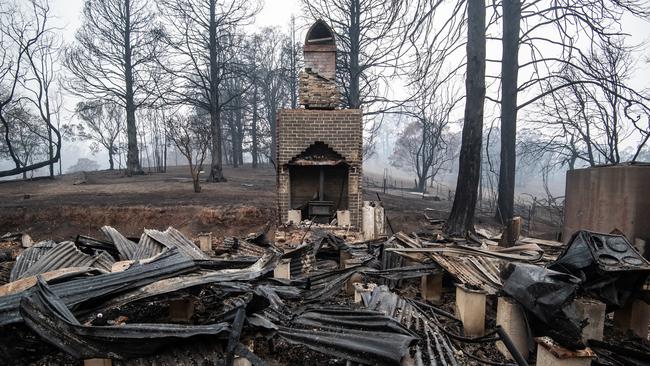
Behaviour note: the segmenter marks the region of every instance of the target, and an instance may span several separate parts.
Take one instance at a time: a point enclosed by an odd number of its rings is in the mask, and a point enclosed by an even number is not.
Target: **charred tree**
[[[496,218],[504,225],[512,221],[513,213],[516,164],[516,144],[518,75],[519,68],[518,59],[521,10],[521,0],[503,0],[503,29],[501,75],[501,147],[500,164]]]
[[[473,230],[474,217],[477,199],[480,174],[485,88],[486,40],[485,28],[486,20],[485,0],[468,1],[467,12],[468,37],[466,48],[467,54],[466,93],[466,101],[459,164],[459,170],[454,200],[451,213],[444,230],[449,234],[463,236]]]
[[[152,91],[157,78],[152,73],[152,67],[160,51],[161,32],[156,27],[156,16],[151,9],[152,3],[146,0],[107,0],[103,1],[87,0],[84,6],[83,23],[75,37],[75,43],[65,51],[64,64],[72,75],[67,82],[66,87],[69,92],[82,98],[99,99],[110,99],[125,109],[127,140],[127,155],[126,174],[142,174],[139,155],[136,119],[136,111],[141,107],[150,103],[154,94]]]

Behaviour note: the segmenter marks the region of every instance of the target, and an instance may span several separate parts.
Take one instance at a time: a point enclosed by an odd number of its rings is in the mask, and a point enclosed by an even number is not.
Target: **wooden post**
[[[510,247],[515,245],[521,234],[521,230],[522,222],[521,217],[517,216],[512,219],[512,221],[508,225],[504,231],[502,237],[500,241],[500,245],[504,247]]]

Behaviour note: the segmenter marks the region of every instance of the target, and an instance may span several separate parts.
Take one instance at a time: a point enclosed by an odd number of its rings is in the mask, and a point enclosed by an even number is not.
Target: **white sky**
[[[291,16],[295,15],[298,28],[300,21],[301,8],[299,0],[265,0],[261,11],[256,17],[253,25],[254,29],[270,26],[280,26],[285,32],[289,30]],[[75,32],[82,25],[82,15],[84,0],[51,0],[52,25],[59,29],[65,43],[73,42]],[[64,141],[62,152],[63,171],[77,162],[77,158],[84,157],[95,160],[104,168],[108,167],[106,152],[101,151],[94,155],[90,151],[87,143],[69,143]],[[62,116],[62,124],[69,122],[77,99],[70,96],[64,96],[65,107]],[[297,39],[301,39],[304,30],[297,29]],[[156,0],[149,0],[154,5]]]

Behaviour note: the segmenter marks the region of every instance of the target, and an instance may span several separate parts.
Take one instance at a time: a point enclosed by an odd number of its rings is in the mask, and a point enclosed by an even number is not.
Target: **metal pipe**
[[[520,353],[515,346],[507,333],[500,325],[496,325],[496,330],[501,340],[504,344],[512,356],[519,366],[528,366],[527,362]]]
[[[320,165],[319,189],[319,199],[320,201],[324,201],[324,175],[325,177],[324,171],[324,167]]]

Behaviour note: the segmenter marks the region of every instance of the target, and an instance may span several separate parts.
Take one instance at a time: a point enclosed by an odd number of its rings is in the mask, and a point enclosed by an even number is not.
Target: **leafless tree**
[[[54,113],[57,107],[52,104],[51,92],[55,81],[54,61],[57,45],[57,41],[49,24],[49,6],[47,1],[34,0],[26,3],[11,2],[0,4],[0,88],[0,121],[3,127],[5,148],[14,164],[15,168],[0,172],[0,177],[18,174],[44,167],[50,166],[50,176],[53,176],[53,164],[60,159],[61,136],[54,124]],[[16,145],[21,142],[12,140],[12,136],[17,136],[11,131],[14,127],[7,115],[10,109],[18,107],[28,108],[40,118],[45,136],[39,136],[37,132],[40,128],[32,131],[43,139],[48,149],[47,159],[23,165],[16,153]]]
[[[11,126],[9,133],[12,144],[12,152],[19,162],[19,165],[22,169],[47,156],[46,141],[47,143],[47,130],[40,120],[40,118],[32,113],[21,103],[14,103],[11,108],[5,109],[5,117]],[[6,144],[0,144],[0,157],[6,158],[10,157],[9,151]],[[28,170],[22,171],[23,179],[27,179]],[[5,133],[4,127],[0,126],[0,132]]]
[[[542,158],[550,160],[555,167],[566,167],[573,169],[582,166],[595,166],[601,164],[616,164],[626,160],[634,160],[644,148],[650,135],[649,114],[645,101],[636,99],[635,93],[624,86],[628,84],[632,74],[630,54],[624,45],[620,44],[615,46],[604,44],[601,49],[592,51],[582,65],[585,70],[589,69],[599,83],[576,83],[547,95],[536,104],[536,111],[528,113],[527,120],[535,130],[524,129],[518,152],[526,158],[533,160]],[[573,70],[569,69],[564,76],[565,80],[573,80],[577,78]],[[622,150],[625,145],[629,146],[625,154]]]
[[[108,152],[109,166],[110,171],[114,169],[114,157],[118,150],[117,142],[119,134],[123,133],[125,125],[123,109],[109,101],[92,101],[90,102],[78,102],[76,109],[76,114],[83,123],[76,125],[75,133],[80,139],[92,142],[90,148],[95,153],[102,148]]]
[[[161,49],[161,31],[158,27],[153,3],[148,0],[86,0],[83,12],[83,24],[76,34],[74,44],[66,49],[64,63],[71,75],[66,84],[68,91],[82,98],[109,100],[125,108],[128,148],[126,174],[140,174],[142,170],[139,158],[136,119],[136,110],[155,101],[154,83],[160,76],[153,67]]]
[[[425,192],[428,180],[433,181],[442,168],[456,158],[456,149],[457,145],[454,134],[450,131],[451,117],[461,98],[458,92],[452,83],[442,86],[431,80],[433,78],[420,77],[414,85],[417,90],[417,95],[406,105],[404,115],[411,121],[402,132],[396,142],[392,158],[392,165],[399,167],[406,167],[415,172],[417,179],[417,191]]]
[[[604,43],[615,44],[615,39],[623,34],[620,25],[625,14],[644,17],[650,14],[644,1],[632,0],[580,1],[570,0],[532,1],[508,0],[503,2],[503,56],[501,62],[501,154],[497,218],[503,222],[508,222],[513,214],[516,161],[516,147],[517,113],[528,106],[549,95],[576,84],[601,84],[603,80],[581,67],[578,63],[588,58],[590,51],[588,44],[595,45]],[[519,48],[524,48],[530,60],[520,64],[518,60]],[[566,79],[567,69],[575,69],[574,78]],[[524,73],[525,81],[518,84],[518,74]],[[528,98],[523,101],[518,101],[518,95],[524,95]],[[580,40],[587,39],[587,48]]]
[[[290,91],[290,84],[286,84],[288,80],[287,75],[292,71],[286,67],[291,61],[286,52],[287,51],[294,52],[284,48],[289,38],[277,28],[265,28],[255,36],[254,43],[257,50],[257,84],[262,97],[262,101],[265,113],[265,120],[269,127],[271,141],[270,145],[269,160],[274,162],[276,154],[276,132],[277,110],[286,104],[290,100],[286,97]]]
[[[187,115],[183,115],[178,112],[168,120],[167,126],[168,136],[169,140],[173,143],[181,154],[187,159],[193,183],[194,192],[198,193],[201,192],[200,179],[199,175],[203,168],[204,161],[207,155],[207,151],[210,145],[211,134],[210,133],[210,127],[205,114],[202,116],[197,114]]]
[[[242,27],[248,24],[260,9],[260,3],[256,1],[234,0],[161,0],[158,7],[167,21],[166,42],[169,47],[166,60],[162,64],[165,71],[173,77],[172,88],[165,88],[165,100],[174,103],[189,105],[209,111],[210,115],[211,151],[211,167],[208,180],[214,182],[225,181],[222,166],[222,150],[223,136],[221,116],[224,107],[230,101],[222,99],[224,82],[234,74],[240,71],[237,56],[243,43]]]

